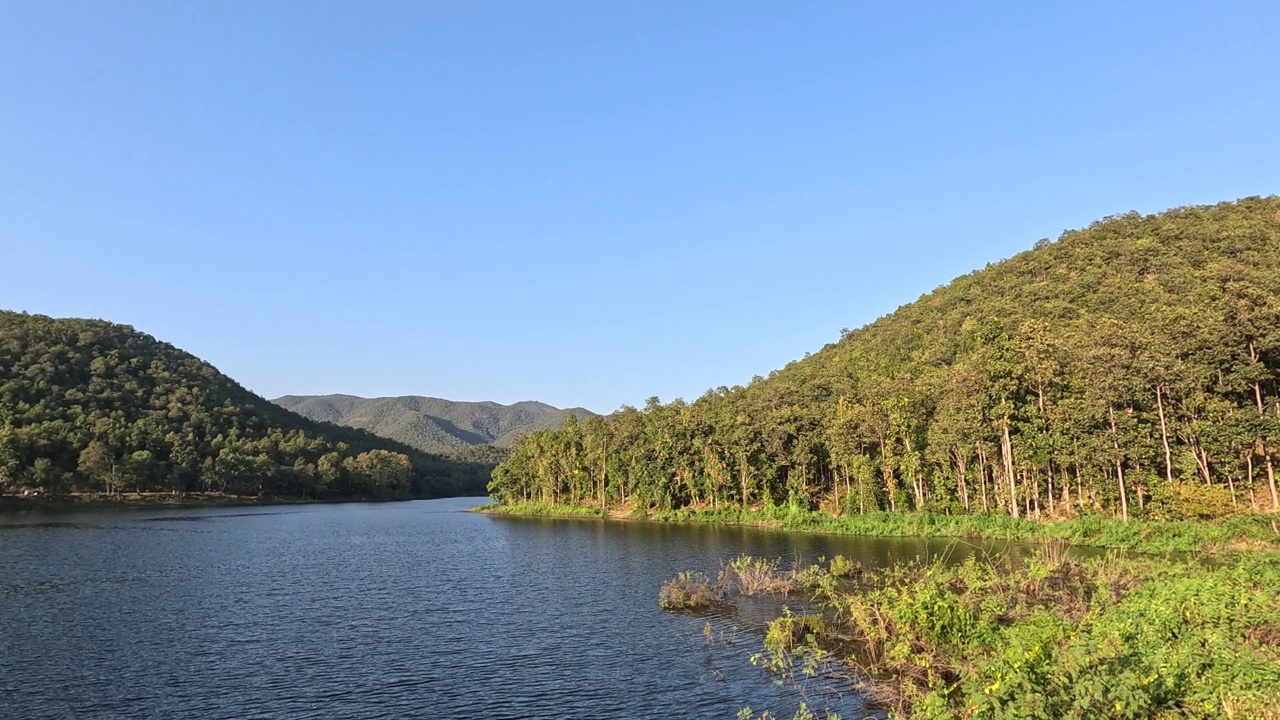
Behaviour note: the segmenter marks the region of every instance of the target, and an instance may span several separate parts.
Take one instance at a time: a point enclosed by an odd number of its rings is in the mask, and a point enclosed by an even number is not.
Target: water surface
[[[876,566],[930,554],[967,552],[948,543],[778,534],[741,528],[494,517],[465,512],[482,498],[401,503],[0,515],[0,717],[27,718],[733,718],[743,705],[791,713],[799,699],[746,660],[760,646],[759,626],[778,609],[747,602],[738,613],[714,618],[665,613],[656,604],[662,582],[687,569],[714,571],[723,560],[742,553],[809,560],[839,552]],[[846,718],[858,716],[856,697],[834,701]]]

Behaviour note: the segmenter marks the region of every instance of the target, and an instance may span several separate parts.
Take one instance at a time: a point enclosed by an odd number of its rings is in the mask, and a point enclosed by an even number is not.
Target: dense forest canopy
[[[493,402],[464,402],[417,396],[367,398],[339,394],[315,396],[283,396],[272,401],[277,404],[314,420],[330,422],[366,430],[428,452],[458,452],[463,448],[487,444],[505,449],[533,430],[559,428],[570,413],[582,421],[593,414],[582,408],[560,409],[543,403],[529,401],[503,405]],[[505,458],[506,452],[495,451],[483,454]]]
[[[1280,441],[1280,197],[1252,198],[1213,206],[1187,207],[1147,216],[1132,213],[1111,217],[961,278],[795,362],[744,387],[714,389],[692,402],[651,399],[647,405],[529,435],[495,472],[489,491],[499,500],[655,508],[759,506],[788,503],[846,514],[876,510],[993,513],[1044,518],[1096,512],[1125,517],[1207,517],[1280,506],[1275,477]]]
[[[479,493],[487,480],[488,466],[434,456],[363,431],[313,421],[286,410],[246,390],[202,360],[127,326],[97,320],[61,319],[0,310],[0,493],[139,492],[216,492],[237,495],[312,498],[404,498]]]

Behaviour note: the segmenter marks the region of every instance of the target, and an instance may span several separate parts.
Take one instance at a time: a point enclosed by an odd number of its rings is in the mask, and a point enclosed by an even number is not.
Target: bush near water
[[[796,616],[788,610],[768,625],[756,663],[790,680],[821,671],[842,678],[896,718],[1278,718],[1280,710],[1280,555],[1249,552],[1230,564],[1206,565],[1198,560],[1127,556],[1119,553],[1085,560],[1069,560],[1065,543],[1053,543],[1029,558],[973,555],[959,563],[911,563],[876,572],[837,577],[838,562],[807,568],[808,582],[793,589],[820,611]],[[770,561],[737,559],[736,563],[769,566]]]

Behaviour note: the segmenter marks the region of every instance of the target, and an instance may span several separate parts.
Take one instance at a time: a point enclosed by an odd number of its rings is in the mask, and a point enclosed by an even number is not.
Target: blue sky
[[[602,411],[748,382],[969,271],[1107,215],[1277,193],[1280,168],[1280,3],[1006,3],[498,2],[76,2],[10,0],[0,4],[0,307],[58,316],[91,316],[128,324],[194,352],[260,394],[423,394],[462,400],[536,400]]]

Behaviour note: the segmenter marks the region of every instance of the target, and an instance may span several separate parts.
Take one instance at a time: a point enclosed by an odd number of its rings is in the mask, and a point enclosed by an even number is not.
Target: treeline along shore
[[[606,417],[568,418],[562,429],[529,433],[495,471],[488,489],[498,503],[591,507],[628,512],[762,511],[780,506],[844,516],[882,512],[1046,520],[1098,516],[1127,520],[1210,520],[1280,510],[1276,476],[1280,444],[1280,198],[1266,197],[1143,215],[1133,213],[1111,217],[963,277],[781,369],[744,386],[711,390],[692,402],[651,400],[641,409],[626,407]]]

